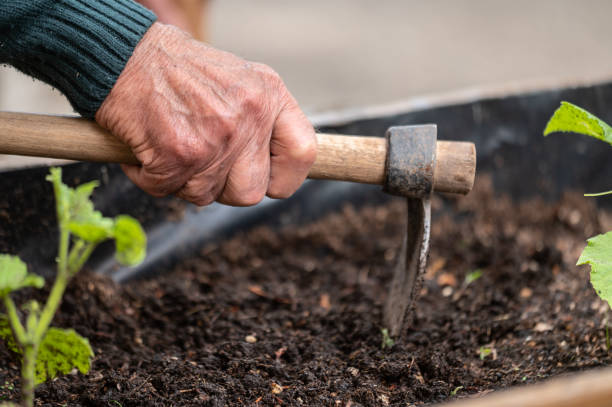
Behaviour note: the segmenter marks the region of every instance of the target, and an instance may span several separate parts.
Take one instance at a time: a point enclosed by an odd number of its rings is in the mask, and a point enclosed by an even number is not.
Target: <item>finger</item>
[[[139,187],[146,192],[157,197],[162,197],[177,192],[186,183],[190,174],[180,174],[176,176],[169,176],[173,172],[159,173],[154,173],[141,166],[129,165],[123,164],[121,167],[128,178]]]
[[[231,167],[222,193],[218,200],[221,203],[234,206],[250,206],[258,203],[264,198],[268,188],[270,169],[270,146],[269,144],[270,136],[262,138],[257,138],[262,142],[252,142],[236,160]]]
[[[271,158],[270,165],[270,180],[267,192],[268,196],[274,198],[286,198],[292,195],[301,185],[307,176],[309,170],[316,158],[316,137],[312,125],[293,99],[291,104],[286,108],[282,110],[276,121],[270,145]]]
[[[222,191],[225,184],[226,175],[212,174],[210,170],[206,171],[195,175],[185,183],[185,184],[176,194],[176,196],[200,206],[205,206],[215,201]]]

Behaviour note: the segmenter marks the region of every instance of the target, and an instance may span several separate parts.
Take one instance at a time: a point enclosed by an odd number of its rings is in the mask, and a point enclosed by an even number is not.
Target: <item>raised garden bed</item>
[[[97,202],[107,212],[128,212],[144,220],[152,237],[153,260],[136,270],[114,270],[103,254],[91,265],[105,275],[83,274],[76,278],[54,324],[74,328],[89,339],[97,356],[89,376],[67,376],[37,388],[40,405],[420,405],[540,381],[551,376],[612,364],[606,345],[603,324],[607,309],[590,288],[586,270],[574,265],[586,237],[612,229],[612,215],[595,204],[607,202],[583,198],[580,191],[608,190],[612,169],[605,150],[592,140],[562,136],[545,140],[540,135],[547,118],[561,99],[572,100],[602,115],[612,107],[612,86],[602,86],[486,100],[353,121],[324,129],[366,135],[381,134],[389,124],[438,122],[440,138],[475,140],[480,154],[478,183],[470,196],[459,199],[438,197],[435,201],[429,270],[413,326],[404,340],[382,350],[381,315],[391,268],[401,242],[403,205],[371,188],[310,182],[295,199],[250,210],[214,208],[197,211],[174,200],[152,200],[135,191],[114,167],[78,163],[65,169],[73,180],[103,179],[104,185]],[[0,211],[2,250],[21,254],[32,265],[48,263],[54,246],[51,201],[27,199],[49,188],[43,180],[44,168],[2,174],[7,199]],[[11,398],[17,396],[17,360],[0,345],[0,397]],[[117,285],[108,276],[123,281],[147,275],[156,276]]]

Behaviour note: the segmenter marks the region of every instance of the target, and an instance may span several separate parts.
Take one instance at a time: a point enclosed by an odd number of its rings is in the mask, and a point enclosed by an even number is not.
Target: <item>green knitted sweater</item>
[[[108,94],[132,54],[135,47],[156,18],[152,12],[131,0],[0,0],[0,63],[8,64],[55,87],[67,96],[75,110],[85,117],[92,118]]]

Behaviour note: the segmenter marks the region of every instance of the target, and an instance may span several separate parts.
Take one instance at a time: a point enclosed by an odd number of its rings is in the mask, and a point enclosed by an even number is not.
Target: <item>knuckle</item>
[[[198,206],[205,206],[210,204],[215,201],[216,196],[213,189],[214,185],[212,186],[207,182],[205,177],[201,177],[196,176],[187,181],[181,190],[177,194],[177,196]]]
[[[198,206],[206,206],[214,202],[214,197],[210,194],[206,193],[204,194],[200,194],[185,187],[184,189],[175,195],[180,198],[185,200]]]
[[[274,69],[267,65],[262,63],[253,63],[254,68],[261,74],[265,77],[271,80],[280,80],[280,76]]]
[[[294,160],[296,160],[300,162],[309,168],[315,162],[317,153],[317,145],[316,138],[313,133],[311,137],[306,137],[302,140],[292,149],[291,154]]]
[[[294,194],[292,193],[296,192],[293,190],[274,188],[276,187],[271,187],[269,190],[267,195],[271,198],[276,199],[284,199],[288,198]]]
[[[264,117],[269,110],[269,106],[271,101],[269,91],[268,93],[264,87],[256,86],[240,89],[236,99],[239,100],[239,107],[235,113],[238,117],[233,119],[243,119],[246,117]],[[238,120],[231,120],[235,130],[235,124]]]
[[[189,201],[198,206],[206,206],[211,204],[215,200],[210,197],[203,196],[205,197],[196,197],[192,199],[188,199]]]
[[[149,187],[149,188],[140,186],[144,189],[143,190],[149,194],[154,197],[159,198],[165,197],[169,195],[169,192],[163,189],[161,189],[157,187]]]
[[[264,64],[257,64],[257,69],[264,83],[264,88],[273,90],[280,95],[284,95],[288,93],[284,82],[279,74],[272,68]]]
[[[241,99],[242,109],[246,114],[250,114],[258,116],[262,114],[266,111],[266,98],[264,93],[260,90],[253,89],[245,92]]]
[[[171,185],[169,185],[168,179],[164,179],[160,177],[158,180],[152,181],[147,181],[143,183],[145,184],[138,185],[139,187],[152,196],[157,198],[166,197],[174,192]]]
[[[237,200],[237,204],[243,206],[252,206],[257,204],[263,200],[265,196],[265,190],[259,189],[253,189],[245,192],[241,194]]]

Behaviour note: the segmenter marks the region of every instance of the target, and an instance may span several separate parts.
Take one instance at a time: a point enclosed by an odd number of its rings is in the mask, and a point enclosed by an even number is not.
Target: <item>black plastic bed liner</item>
[[[546,91],[481,100],[352,120],[346,123],[321,127],[317,130],[331,133],[382,136],[387,128],[394,125],[437,123],[439,140],[472,140],[476,145],[478,156],[477,174],[489,173],[496,189],[507,193],[515,199],[537,196],[552,200],[557,198],[566,190],[597,192],[612,189],[612,149],[599,141],[572,135],[556,135],[545,139],[541,134],[546,122],[561,100],[568,100],[591,111],[607,121],[612,121],[612,83],[593,86]],[[124,176],[118,165],[77,163],[64,166],[64,180],[71,185],[97,178],[102,183],[94,195],[95,204],[105,215],[128,213],[140,219],[145,226],[149,239],[149,250],[146,262],[135,268],[118,268],[113,260],[111,247],[100,248],[89,265],[101,273],[111,274],[118,282],[166,271],[179,260],[195,252],[208,242],[229,237],[232,233],[260,224],[279,225],[304,222],[317,218],[350,202],[359,205],[392,199],[381,192],[378,187],[336,182],[309,181],[290,199],[281,201],[267,200],[252,208],[235,208],[215,204],[201,209],[174,198],[155,199],[144,194]],[[0,252],[20,255],[38,274],[53,268],[57,242],[54,205],[51,186],[45,179],[47,167],[0,172]],[[597,204],[610,206],[612,200],[600,199]]]

